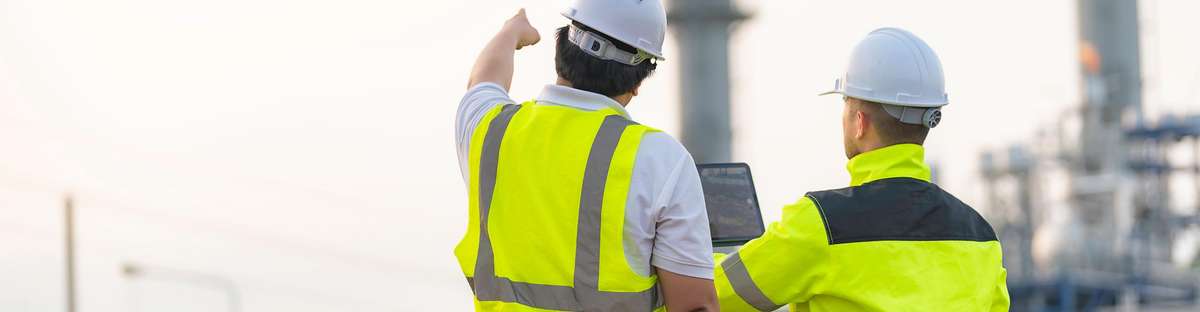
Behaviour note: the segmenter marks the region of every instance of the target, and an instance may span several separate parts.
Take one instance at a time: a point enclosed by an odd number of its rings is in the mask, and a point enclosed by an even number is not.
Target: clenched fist
[[[505,30],[516,35],[517,40],[516,49],[520,49],[526,46],[533,45],[540,41],[540,36],[536,29],[530,24],[526,16],[524,9],[520,9],[517,14],[508,20],[505,25]]]

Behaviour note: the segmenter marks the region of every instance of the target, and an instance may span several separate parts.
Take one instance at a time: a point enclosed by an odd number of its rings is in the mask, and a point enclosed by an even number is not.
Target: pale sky
[[[458,171],[453,140],[453,116],[476,52],[517,8],[525,7],[545,41],[518,53],[512,96],[525,101],[554,80],[552,30],[567,23],[558,13],[568,1],[298,1],[264,0],[157,1],[0,0],[0,227],[0,311],[62,311],[61,194],[77,193],[80,299],[82,311],[220,311],[224,298],[220,290],[160,273],[136,280],[121,276],[118,266],[124,261],[230,279],[237,285],[245,311],[378,311],[469,310],[469,292],[451,251],[466,227],[466,191]],[[981,150],[1024,141],[1079,100],[1074,1],[758,1],[741,2],[755,17],[739,27],[732,45],[735,160],[751,164],[767,222],[778,220],[780,208],[811,190],[841,187],[847,182],[840,133],[840,98],[814,96],[832,85],[854,43],[875,27],[903,27],[924,38],[942,58],[951,101],[942,124],[930,134],[928,155],[939,166],[942,186],[985,211],[976,165]],[[1182,0],[1143,0],[1143,45],[1147,112],[1196,112],[1200,82],[1200,47],[1195,42],[1197,2]],[[679,135],[676,47],[668,34],[667,60],[629,107],[635,120]]]

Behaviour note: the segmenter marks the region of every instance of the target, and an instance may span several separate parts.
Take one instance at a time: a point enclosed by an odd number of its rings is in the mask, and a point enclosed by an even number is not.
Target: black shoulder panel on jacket
[[[821,214],[827,229],[830,244],[891,240],[924,241],[951,240],[976,241],[997,241],[993,228],[973,209],[934,184],[911,178],[890,178],[875,181],[854,187],[825,191],[811,192],[806,195],[813,200]]]

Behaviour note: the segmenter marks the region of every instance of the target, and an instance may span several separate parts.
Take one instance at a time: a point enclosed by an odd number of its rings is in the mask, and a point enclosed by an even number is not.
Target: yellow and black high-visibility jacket
[[[851,187],[810,193],[797,202],[784,208],[782,220],[771,224],[763,236],[748,243],[736,252],[720,259],[715,274],[717,291],[723,311],[771,311],[790,304],[793,311],[1007,311],[1009,304],[1001,247],[992,228],[975,210],[930,182],[930,170],[924,162],[924,149],[919,145],[899,144],[861,154],[851,159],[847,166],[851,176]]]

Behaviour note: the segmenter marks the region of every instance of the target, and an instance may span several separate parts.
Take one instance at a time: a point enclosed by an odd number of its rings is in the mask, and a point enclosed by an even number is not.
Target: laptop
[[[764,233],[764,226],[758,201],[749,166],[744,163],[714,163],[697,165],[706,203],[713,246],[717,247],[740,246]]]

